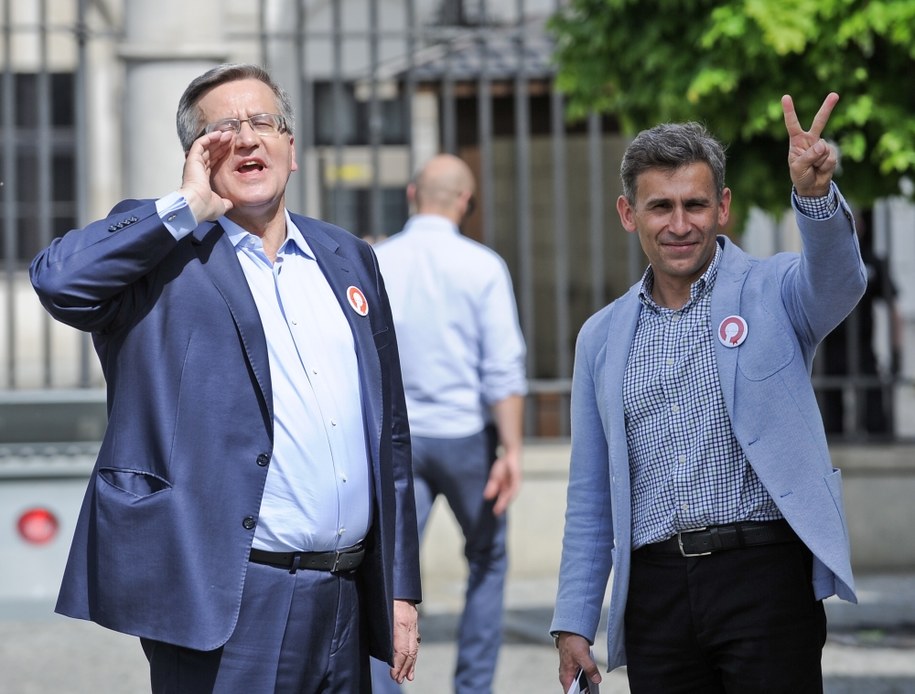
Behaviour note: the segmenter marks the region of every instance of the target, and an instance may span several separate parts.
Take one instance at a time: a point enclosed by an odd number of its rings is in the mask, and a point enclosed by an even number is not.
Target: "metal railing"
[[[565,123],[563,97],[553,86],[552,47],[543,21],[562,3],[481,0],[473,3],[403,0],[401,16],[380,15],[378,0],[366,0],[357,17],[351,4],[306,1],[231,3],[212,0],[213,12],[225,12],[223,41],[214,51],[229,60],[255,60],[267,66],[285,84],[297,103],[296,145],[301,166],[288,197],[290,208],[340,224],[360,235],[378,238],[398,231],[408,213],[402,191],[419,162],[439,150],[463,156],[478,176],[479,210],[465,223],[464,232],[494,248],[506,259],[512,273],[528,350],[527,366],[531,385],[526,427],[530,435],[568,436],[569,392],[575,337],[583,320],[638,279],[645,263],[635,238],[620,228],[614,206],[619,190],[616,172],[625,143],[612,124],[594,114],[584,123]],[[52,322],[38,305],[24,271],[31,256],[51,238],[104,213],[124,192],[99,180],[124,180],[123,163],[134,133],[163,123],[118,123],[119,110],[99,118],[99,82],[116,92],[124,89],[123,64],[133,0],[96,4],[83,0],[36,0],[32,3],[0,0],[0,228],[3,256],[0,307],[0,382],[8,389],[102,388],[103,382],[88,339]],[[888,402],[897,383],[893,375],[852,373],[842,376],[814,373],[819,385],[849,393],[861,386],[878,384]],[[177,45],[168,60],[179,61],[189,46]],[[854,411],[848,416],[853,436],[862,428]]]

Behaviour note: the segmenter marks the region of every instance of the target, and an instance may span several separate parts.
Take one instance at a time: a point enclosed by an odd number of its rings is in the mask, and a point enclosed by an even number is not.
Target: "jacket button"
[[[255,517],[249,516],[244,518],[243,522],[243,526],[246,530],[250,530],[254,528],[256,524]]]
[[[261,453],[256,460],[257,464],[262,467],[267,466],[270,460],[270,455],[266,453]]]

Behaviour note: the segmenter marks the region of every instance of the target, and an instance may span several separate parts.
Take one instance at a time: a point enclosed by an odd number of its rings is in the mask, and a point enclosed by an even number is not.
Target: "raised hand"
[[[792,182],[799,196],[822,196],[828,193],[838,159],[837,153],[821,136],[833,109],[839,98],[838,94],[831,92],[827,96],[814,118],[809,130],[804,131],[799,121],[790,95],[784,95],[781,100],[786,128],[789,136],[788,164]]]
[[[233,208],[233,203],[214,192],[211,183],[212,170],[230,153],[235,134],[216,131],[199,137],[194,143],[186,156],[182,177],[182,184],[179,191],[185,198],[197,221],[215,220]]]

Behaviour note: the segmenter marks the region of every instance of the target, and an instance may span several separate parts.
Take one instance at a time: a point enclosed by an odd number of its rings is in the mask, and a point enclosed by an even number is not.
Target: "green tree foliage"
[[[737,215],[742,216],[749,204],[777,214],[787,204],[787,142],[780,102],[782,94],[792,94],[802,124],[807,127],[828,92],[837,91],[841,98],[823,135],[839,144],[842,168],[837,178],[845,195],[863,207],[869,207],[877,197],[900,194],[900,178],[915,174],[915,0],[573,0],[548,24],[556,42],[557,86],[568,98],[568,116],[575,121],[593,110],[616,118],[624,134],[630,135],[661,122],[693,120],[705,123],[728,147],[728,183],[733,190]]]

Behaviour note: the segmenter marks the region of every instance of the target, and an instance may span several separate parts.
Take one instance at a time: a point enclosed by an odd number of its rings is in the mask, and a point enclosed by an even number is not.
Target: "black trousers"
[[[826,618],[822,603],[814,598],[811,581],[812,555],[800,541],[718,552],[707,556],[691,558],[656,554],[645,548],[634,551],[625,618],[625,640],[630,687],[633,694],[719,693],[760,694],[803,694],[823,692],[821,657],[826,635]]]

